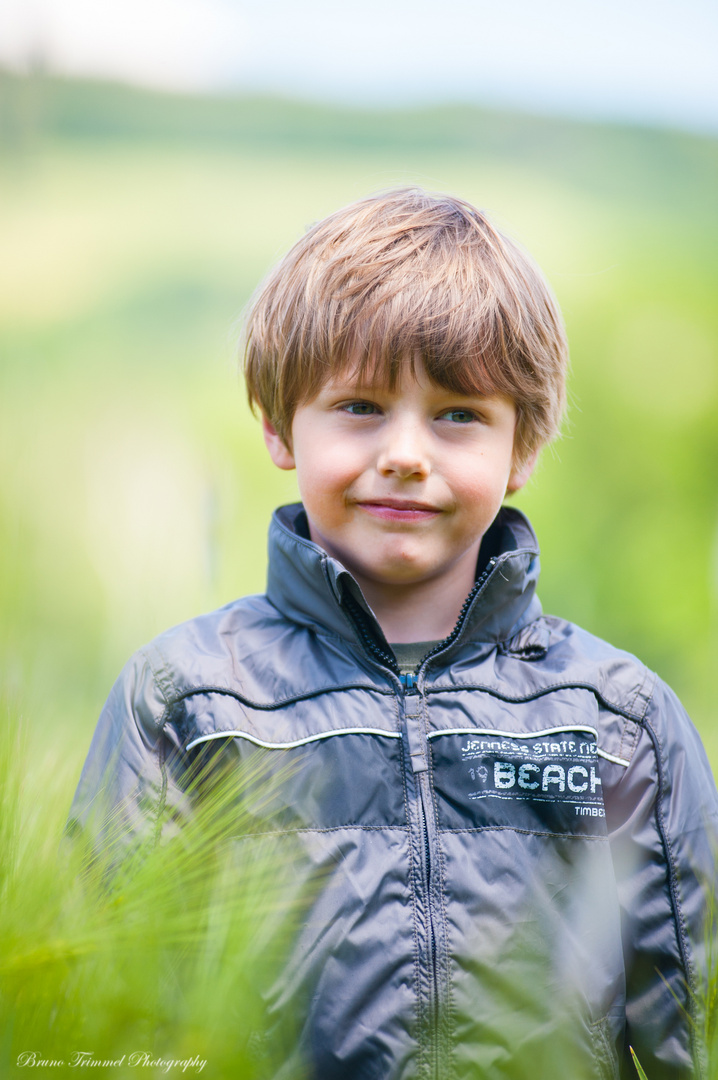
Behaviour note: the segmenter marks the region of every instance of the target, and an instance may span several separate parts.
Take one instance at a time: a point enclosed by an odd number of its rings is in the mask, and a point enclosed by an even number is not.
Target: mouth
[[[397,522],[417,522],[428,521],[442,513],[441,509],[435,506],[421,501],[392,498],[384,498],[372,500],[364,500],[357,503],[360,509],[373,516],[383,520]]]

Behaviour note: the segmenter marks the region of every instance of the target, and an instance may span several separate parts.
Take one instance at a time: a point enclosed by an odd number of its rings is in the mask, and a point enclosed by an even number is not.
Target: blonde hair
[[[518,465],[557,434],[564,406],[567,344],[559,307],[541,271],[520,245],[497,230],[483,213],[461,199],[410,188],[369,196],[338,211],[310,228],[263,281],[249,306],[244,369],[250,405],[261,409],[288,446],[296,407],[313,399],[328,379],[350,368],[361,382],[395,384],[402,365],[420,358],[431,381],[458,394],[504,394],[512,399],[518,411],[513,454]]]

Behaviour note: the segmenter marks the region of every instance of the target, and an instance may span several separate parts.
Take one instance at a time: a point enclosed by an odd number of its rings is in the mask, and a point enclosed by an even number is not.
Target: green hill
[[[718,167],[718,140],[684,132],[615,124],[601,124],[456,104],[412,109],[351,109],[268,97],[194,96],[158,92],[118,84],[39,77],[29,79],[0,74],[4,136],[11,146],[36,136],[106,143],[116,142],[211,149],[296,151],[304,153],[468,153],[482,161],[497,160],[543,171],[594,188],[604,186],[625,196],[646,189],[666,195],[700,188],[715,212],[715,202],[706,183]]]

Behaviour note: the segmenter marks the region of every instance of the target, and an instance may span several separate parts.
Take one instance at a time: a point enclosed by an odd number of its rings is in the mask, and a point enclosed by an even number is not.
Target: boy
[[[358,202],[311,228],[271,274],[249,311],[245,374],[251,403],[259,407],[269,454],[280,469],[296,469],[303,504],[280,508],[272,521],[267,595],[242,600],[164,634],[132,660],[109,696],[81,780],[71,816],[83,823],[99,790],[130,836],[179,823],[189,811],[188,778],[199,755],[210,752],[229,770],[259,751],[270,761],[289,762],[276,829],[299,837],[309,863],[322,868],[320,889],[287,967],[280,1004],[303,1002],[298,1050],[280,1075],[297,1076],[303,1060],[317,1078],[633,1076],[629,1043],[652,1080],[706,1074],[700,1010],[718,798],[698,736],[672,693],[636,660],[562,620],[544,616],[535,594],[539,552],[528,521],[501,501],[527,481],[540,448],[557,433],[564,397],[566,349],[561,317],[548,287],[532,261],[476,209],[454,198],[402,189]],[[112,753],[116,760],[108,782],[101,779]]]

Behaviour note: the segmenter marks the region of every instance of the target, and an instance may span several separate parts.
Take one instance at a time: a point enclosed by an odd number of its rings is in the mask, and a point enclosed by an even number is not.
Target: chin
[[[364,577],[382,585],[396,586],[417,584],[431,576],[430,570],[414,563],[405,562],[378,569],[374,568],[360,571]]]

